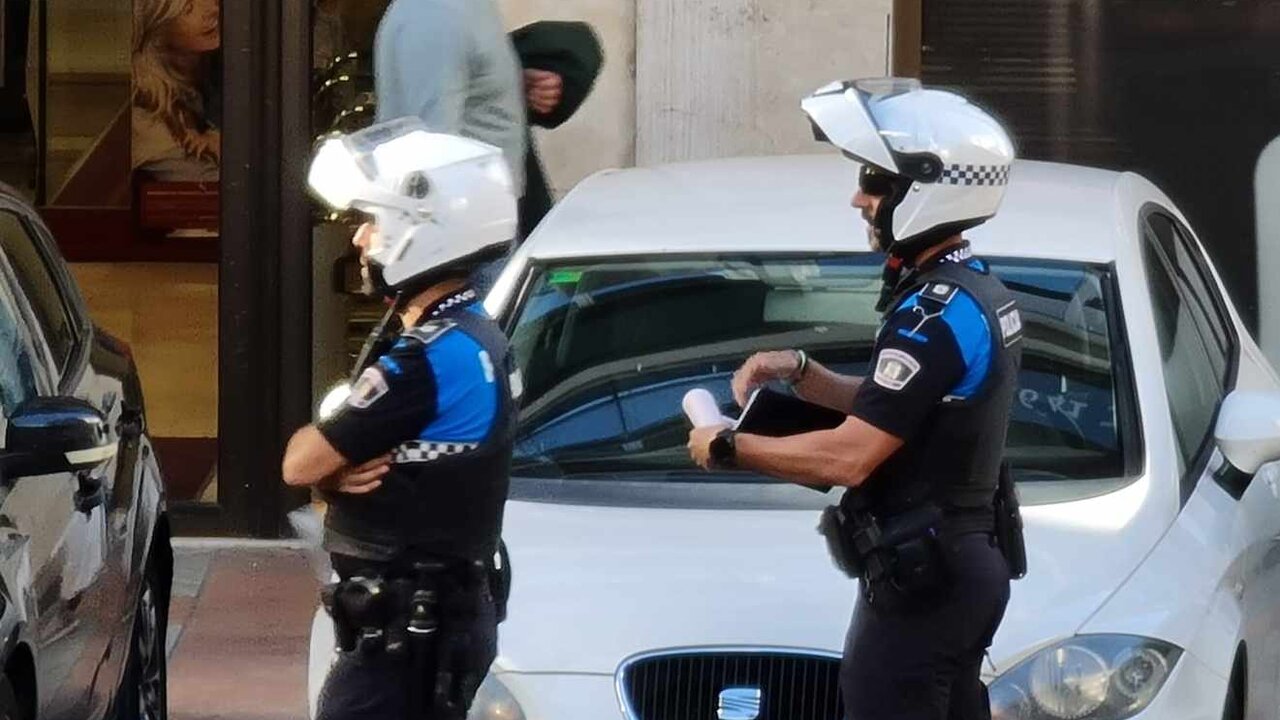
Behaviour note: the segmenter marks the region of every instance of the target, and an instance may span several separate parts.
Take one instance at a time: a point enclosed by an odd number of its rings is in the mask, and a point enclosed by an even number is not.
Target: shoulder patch
[[[429,345],[450,330],[458,325],[453,321],[447,320],[432,320],[405,332],[404,335],[417,339],[425,345]]]
[[[909,354],[901,350],[893,348],[888,348],[881,351],[878,356],[873,377],[874,383],[894,392],[903,390],[919,372],[921,368],[919,361]]]
[[[943,282],[931,282],[924,286],[920,292],[920,297],[934,301],[943,305],[949,304],[955,297],[960,290],[959,286],[951,283]]]
[[[1003,344],[1006,348],[1021,339],[1023,332],[1023,328],[1020,314],[1014,301],[1009,303],[997,310],[996,314],[999,322]]]
[[[366,369],[360,376],[352,388],[346,402],[351,407],[358,409],[366,409],[389,392],[389,387],[380,369],[375,365]]]

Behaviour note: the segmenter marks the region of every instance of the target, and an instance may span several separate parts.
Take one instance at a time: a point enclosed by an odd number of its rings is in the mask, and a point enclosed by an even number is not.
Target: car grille
[[[805,651],[746,649],[670,651],[629,660],[619,670],[618,687],[623,705],[631,720],[782,720],[837,720],[844,715],[838,689],[839,656]],[[726,696],[726,706],[720,704],[725,689],[746,689],[746,707]],[[754,691],[759,691],[759,710],[754,712]]]

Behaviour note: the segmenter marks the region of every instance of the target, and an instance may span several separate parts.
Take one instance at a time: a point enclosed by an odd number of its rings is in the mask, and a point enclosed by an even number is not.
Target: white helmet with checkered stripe
[[[358,209],[376,217],[378,231],[369,248],[369,260],[381,268],[386,283],[397,292],[443,268],[470,265],[501,254],[516,234],[517,201],[509,168],[498,148],[464,137],[433,132],[415,116],[375,124],[356,133],[326,138],[317,148],[307,180],[318,197],[336,210]]]
[[[874,219],[884,251],[906,257],[994,217],[1003,199],[1015,153],[1008,134],[997,120],[956,93],[923,88],[917,80],[894,78],[834,82],[804,99],[801,106],[812,122],[816,136],[837,146],[848,156],[864,165],[864,171],[888,176],[888,191]]]

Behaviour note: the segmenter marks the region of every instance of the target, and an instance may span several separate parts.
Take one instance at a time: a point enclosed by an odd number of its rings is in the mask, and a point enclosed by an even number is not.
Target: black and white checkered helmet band
[[[431,462],[447,456],[457,455],[472,451],[479,446],[475,443],[458,443],[418,441],[401,444],[393,453],[393,462],[397,464],[403,464]]]
[[[939,182],[943,184],[971,186],[1007,186],[1010,166],[1006,165],[988,165],[952,164],[943,169]]]

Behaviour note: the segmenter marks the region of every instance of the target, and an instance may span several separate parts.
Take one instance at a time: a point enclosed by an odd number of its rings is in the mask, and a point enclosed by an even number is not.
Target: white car
[[[559,204],[507,265],[486,304],[507,325],[523,372],[522,425],[504,531],[515,576],[509,618],[500,630],[500,655],[472,710],[475,720],[706,720],[830,720],[840,716],[836,671],[857,588],[834,568],[816,528],[820,509],[839,498],[747,474],[695,472],[687,458],[680,398],[690,387],[708,387],[732,414],[728,378],[750,352],[802,346],[827,365],[857,374],[866,366],[876,328],[881,259],[864,251],[864,222],[849,206],[858,167],[837,155],[724,160],[605,172],[585,180]],[[985,666],[996,719],[1273,718],[1280,703],[1280,477],[1280,382],[1243,325],[1186,220],[1155,186],[1134,174],[1019,161],[1000,216],[967,235],[1019,298],[1027,339],[1008,447],[1024,507],[1030,574],[1013,584],[1012,599]],[[331,656],[331,626],[321,611],[316,617],[311,674],[313,699]]]

